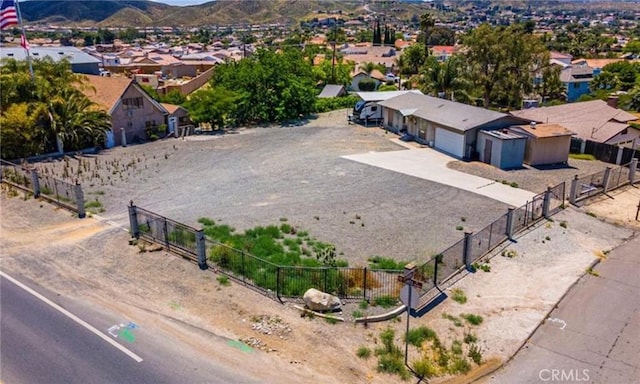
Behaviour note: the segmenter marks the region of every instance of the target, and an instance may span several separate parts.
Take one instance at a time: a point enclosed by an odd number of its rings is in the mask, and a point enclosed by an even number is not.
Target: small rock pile
[[[253,330],[262,334],[269,335],[273,335],[278,337],[283,340],[287,340],[289,337],[292,331],[291,327],[278,316],[261,315],[253,318],[253,322],[251,326]]]

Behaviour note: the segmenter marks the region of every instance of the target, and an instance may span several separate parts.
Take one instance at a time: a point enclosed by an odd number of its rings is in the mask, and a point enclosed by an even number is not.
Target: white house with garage
[[[382,108],[383,127],[395,132],[404,133],[417,142],[428,145],[461,159],[474,159],[478,157],[477,148],[478,130],[496,130],[506,128],[513,125],[528,124],[530,120],[515,117],[511,115],[473,106],[421,94],[409,93],[378,102]]]

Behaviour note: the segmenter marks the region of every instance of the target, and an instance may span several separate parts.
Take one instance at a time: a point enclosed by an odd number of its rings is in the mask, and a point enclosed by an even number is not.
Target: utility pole
[[[419,298],[417,288],[422,288],[422,282],[413,279],[414,277],[416,269],[416,265],[414,263],[410,263],[405,266],[403,275],[398,275],[398,281],[402,282],[405,284],[401,291],[400,297],[407,310],[407,318],[405,338],[405,351],[404,364],[413,372],[408,364],[408,343],[407,338],[410,328],[410,323],[411,309],[417,309]]]

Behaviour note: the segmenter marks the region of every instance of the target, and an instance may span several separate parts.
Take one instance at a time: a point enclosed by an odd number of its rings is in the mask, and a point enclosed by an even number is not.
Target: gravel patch
[[[365,265],[368,257],[378,255],[403,260],[425,260],[464,237],[461,229],[479,230],[506,212],[507,205],[472,193],[413,177],[343,159],[344,155],[381,151],[406,150],[390,140],[396,136],[379,129],[346,124],[346,112],[338,111],[320,117],[303,126],[243,129],[231,134],[190,137],[186,140],[172,139],[105,151],[97,155],[37,164],[44,171],[61,175],[67,162],[68,172],[82,183],[87,200],[98,199],[106,210],[99,215],[122,225],[128,225],[126,205],[132,200],[141,207],[190,225],[197,225],[197,218],[207,217],[242,230],[259,225],[279,224],[281,218],[319,240],[335,244],[340,258],[347,258],[352,266]]]
[[[497,181],[503,181],[510,185],[513,182],[517,183],[518,187],[536,193],[541,193],[545,191],[548,186],[554,186],[564,181],[567,182],[567,188],[569,188],[571,180],[577,175],[581,177],[603,171],[608,167],[616,167],[615,165],[595,160],[593,161],[585,160],[569,159],[568,164],[564,166],[541,168],[526,166],[524,168],[505,171],[491,165],[477,161],[471,162],[457,161],[453,161],[448,164],[448,168]]]

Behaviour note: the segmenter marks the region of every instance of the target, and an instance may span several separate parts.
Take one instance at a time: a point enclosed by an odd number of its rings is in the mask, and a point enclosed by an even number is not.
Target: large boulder
[[[341,302],[339,298],[335,296],[328,294],[313,288],[309,288],[305,293],[303,297],[306,307],[313,311],[335,311],[341,307]]]

